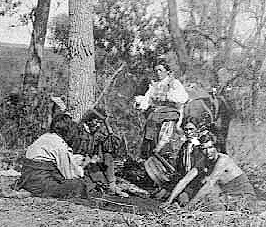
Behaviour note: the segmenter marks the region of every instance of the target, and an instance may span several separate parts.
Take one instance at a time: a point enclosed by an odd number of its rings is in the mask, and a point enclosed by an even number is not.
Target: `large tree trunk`
[[[47,31],[47,26],[49,14],[51,0],[38,0],[37,6],[32,12],[33,25],[33,29],[31,39],[29,50],[29,56],[25,66],[25,69],[23,77],[22,88],[22,92],[25,94],[30,91],[37,90],[39,83],[39,79],[42,73],[41,66],[41,61],[42,61],[45,38]]]
[[[69,50],[69,68],[70,66],[69,74],[70,72],[69,81],[69,97],[70,111],[73,117],[76,121],[80,120],[82,116],[90,107],[95,101],[95,87],[96,83],[95,66],[95,56],[94,43],[93,32],[92,9],[92,0],[69,0],[70,27]]]
[[[181,30],[178,23],[177,6],[176,0],[168,0],[169,20],[169,29],[172,39],[174,48],[176,53],[177,53],[179,60],[180,67],[183,72],[186,70],[186,66],[189,64],[189,60],[186,49],[184,40],[182,34]]]

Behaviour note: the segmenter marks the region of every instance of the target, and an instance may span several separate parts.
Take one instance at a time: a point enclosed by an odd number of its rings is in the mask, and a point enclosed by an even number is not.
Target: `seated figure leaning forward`
[[[15,189],[24,189],[30,192],[35,196],[46,197],[58,197],[62,198],[69,197],[86,197],[86,190],[89,185],[93,183],[84,178],[83,164],[83,157],[79,155],[73,155],[72,150],[67,143],[73,136],[73,132],[72,128],[73,122],[71,118],[68,114],[58,114],[53,119],[50,126],[50,131],[42,135],[27,148],[26,157],[23,162],[22,173],[21,177],[18,182]]]
[[[209,140],[214,140],[215,138],[212,133],[207,130],[203,128],[197,128],[195,122],[194,124],[193,118],[189,118],[184,124],[184,141],[182,144],[180,149],[177,154],[175,164],[175,172],[170,176],[168,181],[162,183],[162,190],[158,195],[162,198],[166,197],[169,193],[174,187],[176,183],[188,174],[192,169],[196,167],[196,168],[200,169],[198,175],[190,181],[180,196],[179,202],[183,205],[189,201],[194,196],[196,191],[202,186],[201,182],[206,174],[205,171],[201,171],[200,165],[202,166],[206,166],[205,159],[206,159],[200,150],[201,149],[200,142],[204,137],[204,140],[208,139]]]
[[[203,141],[201,151],[204,155],[207,161],[197,165],[192,169],[177,183],[170,196],[162,206],[162,207],[166,207],[171,204],[193,179],[202,171],[206,172],[206,175],[202,181],[203,185],[195,194],[195,196],[191,199],[187,205],[191,207],[195,206],[199,202],[201,202],[211,210],[239,209],[239,207],[250,211],[254,211],[256,202],[256,195],[253,188],[244,172],[236,165],[232,158],[225,154],[218,153],[214,145],[213,141]]]
[[[121,141],[119,137],[114,134],[108,122],[107,117],[103,109],[94,109],[86,112],[79,124],[76,125],[77,131],[71,142],[71,145],[73,149],[73,153],[82,155],[86,157],[86,160],[90,160],[89,164],[84,168],[85,176],[89,177],[91,181],[107,189],[108,193],[115,194],[124,197],[128,197],[128,194],[122,191],[122,190],[116,183],[116,178],[114,168],[114,161],[113,156],[117,151],[120,145]]]
[[[147,115],[143,142],[141,150],[142,150],[142,157],[147,159],[150,155],[149,152],[155,149],[158,151],[168,142],[173,130],[174,126],[180,127],[181,123],[176,122],[183,117],[180,117],[181,106],[188,100],[189,96],[184,87],[178,79],[174,78],[170,71],[170,67],[163,61],[162,61],[154,68],[157,73],[159,78],[159,82],[152,82],[144,96],[137,96],[136,101],[139,109],[146,111]],[[167,133],[160,133],[160,128],[165,128]],[[161,134],[161,136],[157,135]]]

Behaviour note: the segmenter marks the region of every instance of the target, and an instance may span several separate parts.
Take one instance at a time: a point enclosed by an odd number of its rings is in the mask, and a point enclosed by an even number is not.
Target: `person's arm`
[[[186,187],[198,174],[198,169],[196,168],[192,168],[177,184],[173,190],[169,198],[167,199],[166,204],[168,204],[170,205],[173,201]]]
[[[69,151],[64,148],[60,148],[62,149],[58,149],[56,157],[56,161],[57,167],[61,173],[65,178],[66,179],[72,179],[77,178],[85,176],[84,175],[83,167],[78,165],[78,164],[75,160],[74,155]]]
[[[148,90],[145,94],[144,96],[136,96],[136,100],[139,104],[138,108],[142,110],[147,110],[149,107],[152,101],[151,100],[151,99],[154,94],[154,89],[153,85],[150,85]],[[137,100],[138,98],[138,102]]]
[[[194,204],[195,204],[206,195],[211,191],[214,185],[212,181],[206,181],[206,182],[203,186],[197,193],[194,198],[191,199],[189,203],[190,206]]]
[[[170,101],[172,101],[178,103],[185,103],[189,98],[189,96],[185,88],[182,84],[178,79],[172,79],[170,83],[170,87],[169,91],[167,95],[167,99]]]
[[[113,134],[113,130],[109,123],[108,118],[105,118],[104,123],[106,127],[108,134],[108,135],[112,135]]]
[[[113,132],[112,128],[109,123],[108,118],[109,117],[104,117],[102,114],[97,111],[98,110],[93,109],[92,111],[96,114],[99,115],[97,116],[103,120],[108,133],[108,135],[113,134]]]

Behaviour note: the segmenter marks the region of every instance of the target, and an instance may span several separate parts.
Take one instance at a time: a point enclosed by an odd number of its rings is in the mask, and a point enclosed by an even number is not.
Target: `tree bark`
[[[217,40],[218,40],[216,45],[219,51],[221,47],[221,39],[218,38],[222,37],[222,24],[223,26],[222,19],[222,4],[221,0],[215,0],[216,10],[216,28]]]
[[[30,45],[28,52],[29,56],[25,66],[25,69],[23,77],[22,87],[22,91],[24,94],[30,91],[34,90],[38,90],[39,80],[42,74],[42,69],[41,65],[43,54],[45,39],[47,31],[47,27],[51,0],[38,0],[37,7],[32,10],[31,16],[33,20],[33,28]]]
[[[266,19],[265,16],[265,12],[266,2],[265,0],[261,0],[260,3],[260,11],[258,16],[257,14],[257,31],[256,31],[254,40],[256,44],[254,59],[253,70],[253,76],[251,86],[251,101],[253,112],[252,120],[253,120],[255,125],[259,118],[259,95],[261,80],[260,82],[261,78],[263,72],[261,72],[261,68],[266,56],[265,52],[266,44],[266,40],[265,35],[263,41],[261,36],[262,34],[262,30],[265,24]]]
[[[180,67],[183,72],[186,70],[186,66],[189,64],[189,60],[185,45],[185,42],[183,38],[181,30],[178,23],[177,6],[176,0],[168,0],[169,20],[169,31],[172,38],[172,40],[175,52],[177,53],[179,60]]]
[[[70,27],[69,48],[69,74],[70,72],[69,81],[69,99],[70,111],[72,115],[74,120],[79,121],[84,113],[90,108],[95,101],[95,87],[96,83],[95,66],[95,56],[94,41],[93,32],[92,9],[92,0],[69,0]]]

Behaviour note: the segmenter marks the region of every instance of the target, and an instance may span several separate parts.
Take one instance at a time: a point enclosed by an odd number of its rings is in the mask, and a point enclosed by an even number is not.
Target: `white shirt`
[[[26,158],[34,160],[38,160],[49,161],[55,163],[57,167],[63,176],[67,179],[79,178],[84,176],[84,172],[81,166],[80,167],[75,159],[75,155],[71,154],[72,150],[62,138],[55,133],[45,133],[36,140],[33,144],[28,147],[26,154]]]
[[[144,96],[137,96],[136,98],[136,102],[140,104],[138,108],[145,110],[152,104],[152,99],[156,98],[162,101],[167,101],[184,104],[189,98],[189,96],[185,88],[178,79],[176,79],[171,76],[168,76],[162,80],[158,82],[153,82],[150,86],[148,90],[145,94]]]

